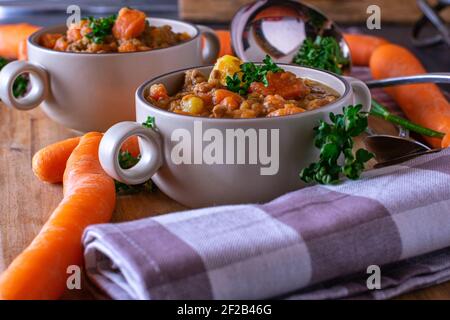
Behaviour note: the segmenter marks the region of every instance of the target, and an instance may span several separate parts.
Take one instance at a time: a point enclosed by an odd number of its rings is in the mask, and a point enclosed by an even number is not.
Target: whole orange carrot
[[[450,105],[443,94],[435,84],[416,84],[412,85],[403,85],[386,88],[386,92],[395,100],[409,119],[414,122],[439,132],[450,133]],[[391,44],[385,44],[376,49],[372,55],[370,61],[370,67],[372,74],[375,79],[421,74],[426,72],[426,70],[417,58],[408,50],[400,46]],[[441,147],[441,139],[436,138],[424,137],[433,147],[437,148]]]
[[[233,51],[232,49],[230,32],[227,30],[215,30],[215,32],[219,39],[220,43],[220,48],[219,57],[221,57],[225,55],[233,55]]]
[[[33,156],[32,163],[32,168],[35,175],[42,181],[53,183],[58,183],[62,181],[63,176],[67,161],[72,152],[79,143],[81,137],[74,137],[76,138],[71,138],[52,144],[40,150]]]
[[[132,136],[125,140],[121,147],[122,152],[123,151],[127,151],[134,157],[138,157],[138,156],[140,153],[139,145],[138,141],[137,136]]]
[[[441,146],[442,148],[446,148],[450,147],[450,133],[447,133],[444,137],[442,141]]]
[[[28,59],[27,52],[27,41],[26,39],[24,39],[19,42],[17,58],[19,60],[26,60]]]
[[[32,162],[32,169],[35,175],[42,181],[50,183],[59,183],[63,181],[63,176],[67,161],[72,152],[78,144],[80,140],[80,137],[76,137],[60,141],[45,147],[37,152],[33,157]],[[136,136],[132,136],[125,141],[121,147],[122,151],[128,151],[133,157],[137,157],[140,153],[139,148],[138,141]]]
[[[102,169],[98,159],[98,149],[102,134],[98,133],[88,133],[82,137],[79,143],[69,158],[64,175],[64,197],[47,222],[29,246],[17,257],[0,277],[0,298],[5,299],[58,299],[66,289],[67,273],[67,267],[74,265],[82,265],[82,250],[81,239],[84,229],[92,224],[109,222],[115,206],[115,194],[114,181]]]
[[[344,34],[344,38],[349,46],[353,65],[368,66],[370,61],[370,58],[375,49],[381,45],[389,43],[388,41],[382,38],[374,36],[359,34],[349,34]]]
[[[0,25],[0,56],[9,59],[17,59],[19,56],[19,47],[20,43],[27,39],[30,35],[39,29],[39,27],[26,23],[20,23],[16,24],[10,24]],[[23,58],[23,47],[21,57]]]

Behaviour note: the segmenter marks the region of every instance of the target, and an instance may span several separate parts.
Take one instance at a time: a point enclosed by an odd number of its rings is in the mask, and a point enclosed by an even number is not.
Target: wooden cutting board
[[[25,112],[9,109],[0,102],[0,265],[0,272],[27,246],[38,232],[62,197],[62,186],[43,183],[34,177],[31,168],[31,158],[36,151],[47,145],[63,139],[75,136],[75,133],[55,123],[47,118],[40,109]],[[181,210],[185,208],[158,191],[154,193],[144,193],[119,197],[113,217],[114,222],[133,220]],[[450,299],[450,282],[430,288],[421,290],[401,297],[407,299]],[[84,290],[74,290],[66,292],[64,299],[88,299],[93,298]],[[391,130],[388,125],[385,130]]]

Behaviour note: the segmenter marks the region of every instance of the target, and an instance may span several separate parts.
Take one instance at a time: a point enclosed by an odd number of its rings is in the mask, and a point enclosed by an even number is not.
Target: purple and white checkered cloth
[[[299,299],[366,298],[386,299],[414,289],[450,280],[450,148],[440,152],[423,156],[401,164],[366,172],[362,180],[346,182],[336,186],[313,186],[287,194],[268,203],[216,207],[180,212],[126,223],[97,225],[87,228],[83,238],[86,268],[89,278],[110,297],[116,299],[255,299],[276,298]],[[371,264],[381,267],[381,290],[369,290],[366,285],[367,269]]]

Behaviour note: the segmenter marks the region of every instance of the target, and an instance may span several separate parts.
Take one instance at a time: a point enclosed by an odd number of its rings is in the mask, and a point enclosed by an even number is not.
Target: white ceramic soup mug
[[[283,65],[284,69],[297,75],[317,81],[335,90],[341,96],[335,102],[314,110],[287,116],[244,119],[205,118],[182,115],[166,111],[151,104],[145,98],[150,86],[157,83],[164,83],[170,95],[178,92],[182,85],[185,70],[173,72],[156,78],[140,86],[136,93],[136,114],[137,122],[122,122],[112,126],[105,134],[99,147],[99,159],[104,170],[115,179],[128,184],[139,184],[151,178],[162,191],[181,204],[191,207],[238,203],[264,202],[305,185],[299,178],[300,170],[318,159],[318,149],[313,145],[314,135],[313,128],[318,125],[319,120],[328,120],[329,112],[342,113],[343,107],[356,103],[361,103],[365,111],[369,111],[371,98],[370,91],[362,81],[349,77],[342,77],[326,72],[314,69],[290,65]],[[121,169],[118,160],[121,145],[129,136],[138,135],[142,157],[137,165],[129,169]],[[154,117],[155,129],[149,129],[141,125],[150,116]],[[210,72],[212,67],[197,68],[207,76]]]
[[[65,126],[82,132],[93,131],[104,131],[117,122],[127,120],[135,120],[134,94],[138,86],[150,77],[155,77],[170,71],[197,65],[204,65],[213,63],[217,57],[220,47],[219,40],[212,29],[170,19],[148,18],[149,23],[154,26],[171,25],[173,32],[186,32],[191,36],[190,40],[170,47],[148,51],[125,53],[84,53],[62,52],[48,49],[39,45],[39,38],[46,33],[65,33],[66,25],[41,29],[29,37],[27,42],[28,62],[18,61],[10,63],[4,67],[0,74],[0,97],[6,105],[22,110],[32,109],[42,103],[42,108],[51,119]],[[13,96],[12,89],[15,78],[22,73],[29,73],[32,87],[30,91],[25,97],[17,99]],[[202,34],[206,37],[205,45],[202,50]]]

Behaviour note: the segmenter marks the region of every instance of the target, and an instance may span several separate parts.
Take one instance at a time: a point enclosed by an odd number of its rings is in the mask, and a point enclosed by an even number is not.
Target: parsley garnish
[[[341,49],[337,41],[332,37],[325,37],[317,36],[313,42],[311,38],[306,38],[293,60],[294,63],[299,65],[312,67],[333,72],[337,74],[341,74],[344,66],[348,65],[349,61],[344,57]]]
[[[92,17],[87,18],[89,22],[89,27],[92,31],[86,35],[87,38],[92,40],[94,43],[99,44],[103,43],[106,37],[112,34],[112,29],[114,25],[116,18],[116,14],[108,17],[96,19]]]
[[[128,185],[124,183],[115,180],[115,188],[117,193],[124,194],[136,193],[140,191],[154,191],[154,186],[151,179],[150,179],[142,184],[136,185]],[[135,157],[127,150],[120,152],[118,158],[120,167],[124,169],[128,169],[132,167],[138,163],[140,159],[140,155]],[[142,123],[143,126],[147,128],[155,128],[155,118],[151,116],[148,116],[145,122]]]
[[[114,180],[116,193],[123,195],[137,193],[143,191],[151,192],[155,190],[155,186],[153,184],[151,179],[150,179],[142,184],[133,186],[125,184],[121,182]]]
[[[142,123],[143,126],[147,128],[154,128],[155,126],[155,117],[149,116],[148,116],[145,122]]]
[[[0,58],[0,71],[8,62],[5,58],[1,57]]]
[[[28,87],[29,81],[28,77],[24,75],[19,75],[15,80],[13,84],[13,94],[15,98],[17,98],[23,96],[26,92]],[[9,62],[4,58],[0,57],[0,70]]]
[[[121,151],[119,155],[119,163],[120,167],[124,169],[128,169],[132,167],[138,163],[140,159],[140,156],[135,157],[127,150],[125,151]]]
[[[29,81],[28,77],[27,77],[23,75],[19,75],[16,79],[13,84],[13,96],[17,98],[22,96],[26,93],[28,86]]]
[[[358,105],[345,107],[342,114],[337,115],[330,113],[331,124],[324,121],[320,121],[319,126],[314,128],[315,134],[315,146],[320,149],[319,161],[310,165],[302,170],[300,174],[300,178],[307,183],[312,182],[317,182],[323,184],[334,184],[338,182],[341,174],[350,179],[354,180],[359,178],[364,168],[365,163],[374,157],[373,154],[364,149],[358,149],[354,155],[352,150],[353,146],[353,138],[362,133],[368,127],[367,113],[360,112],[362,105]],[[340,165],[338,161],[342,153],[344,157],[344,164]]]
[[[269,71],[275,73],[285,71],[274,63],[270,56],[266,54],[266,56],[263,60],[263,65],[257,65],[251,62],[247,62],[240,65],[241,71],[236,73],[232,76],[226,76],[226,82],[228,90],[235,92],[241,95],[247,94],[249,88],[252,82],[262,82],[266,87],[269,85],[267,75]],[[241,77],[239,76],[241,73]]]

